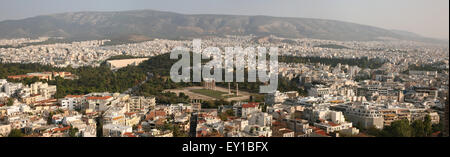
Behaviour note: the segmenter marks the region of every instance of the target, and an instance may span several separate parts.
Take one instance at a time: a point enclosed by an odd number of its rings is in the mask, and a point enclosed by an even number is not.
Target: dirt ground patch
[[[225,95],[228,93],[228,89],[221,87],[216,87],[216,89],[217,93],[205,94],[200,94],[203,92],[207,92],[207,90],[200,90],[205,88],[198,86],[191,86],[193,87],[188,87],[181,89],[169,89],[164,91],[169,91],[177,94],[182,93],[189,96],[192,99],[199,99],[208,101],[213,100],[219,100],[217,99],[221,97],[217,95],[220,93],[225,93]],[[223,97],[225,101],[242,101],[247,100],[249,99],[251,94],[247,92],[243,91],[239,91],[239,96],[234,95],[235,91],[236,90],[231,90],[233,95],[233,96],[226,96]],[[192,91],[194,90],[195,92]]]

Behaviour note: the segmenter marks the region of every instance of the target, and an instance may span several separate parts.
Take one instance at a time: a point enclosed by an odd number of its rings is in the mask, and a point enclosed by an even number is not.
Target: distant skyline
[[[90,11],[119,11],[148,9],[181,13],[188,14],[220,14],[243,15],[262,15],[284,17],[294,17],[315,18],[336,20],[368,25],[388,29],[402,30],[412,32],[423,36],[449,40],[449,0],[337,0],[177,0],[87,0],[0,0],[0,21],[7,20],[21,19],[41,15],[69,12]]]

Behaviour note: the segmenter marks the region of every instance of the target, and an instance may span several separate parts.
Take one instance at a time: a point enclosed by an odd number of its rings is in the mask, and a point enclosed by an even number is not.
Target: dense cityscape
[[[440,44],[401,40],[357,41],[342,41],[301,38],[284,38],[271,35],[265,37],[231,36],[202,38],[202,46],[227,47],[279,47],[279,85],[278,92],[266,94],[257,93],[258,83],[217,83],[213,82],[191,83],[175,83],[170,81],[168,74],[172,61],[167,57],[171,50],[178,46],[192,47],[192,40],[153,39],[139,42],[111,44],[112,39],[79,41],[55,43],[45,41],[64,39],[60,37],[41,37],[36,39],[24,38],[0,40],[0,137],[437,137],[448,136],[449,44]]]

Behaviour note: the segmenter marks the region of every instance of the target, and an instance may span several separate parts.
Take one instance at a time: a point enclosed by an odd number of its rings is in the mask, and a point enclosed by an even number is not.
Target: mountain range
[[[430,42],[443,42],[439,39],[427,38],[410,32],[395,30],[390,30],[364,25],[333,20],[302,18],[260,16],[226,15],[198,14],[194,15],[150,10],[136,10],[132,11],[110,12],[84,12],[64,13],[38,16],[19,20],[8,20],[0,22],[0,38],[34,38],[43,36],[58,37],[63,37],[68,39],[81,40],[99,39],[144,38],[189,39],[196,37],[234,35],[252,35],[260,37],[272,35],[280,37],[291,38],[307,38],[331,40],[346,41],[363,41],[393,39]]]

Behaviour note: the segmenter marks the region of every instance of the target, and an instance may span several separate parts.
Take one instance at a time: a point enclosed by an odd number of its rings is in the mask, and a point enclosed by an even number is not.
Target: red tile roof
[[[53,129],[53,132],[64,131],[68,130],[69,128],[70,130],[70,126],[66,126],[68,127],[58,128]]]
[[[133,112],[126,112],[125,115],[127,116],[131,116],[137,113]]]
[[[259,106],[259,103],[254,102],[254,103],[243,104],[242,107],[243,108],[254,108]]]
[[[123,118],[123,116],[117,116],[119,117],[115,117],[111,120],[118,120]]]
[[[314,133],[324,136],[330,136],[323,130],[319,129],[315,131],[314,132]]]
[[[76,98],[83,97],[83,95],[69,95],[65,96],[65,98]]]
[[[49,77],[50,76],[35,75],[16,75],[12,76],[9,76],[6,78],[11,79],[18,79],[29,78],[38,77],[40,79],[48,79]]]
[[[41,94],[32,94],[29,96],[33,97],[38,96]]]
[[[129,132],[125,132],[124,135],[128,137],[136,137],[133,133]]]
[[[98,97],[94,97],[93,96],[85,98],[88,100],[105,100],[110,98],[113,96],[108,96]]]
[[[320,130],[320,129],[314,126],[309,126],[313,131]]]
[[[273,124],[271,125],[276,126],[281,125],[281,122],[277,121],[275,121],[271,123]]]
[[[56,103],[57,101],[57,99],[46,99],[48,100],[44,100],[35,102],[35,104],[39,104],[52,103]]]
[[[282,128],[278,130],[280,133],[285,134],[286,133],[290,133],[294,131],[291,130],[286,128]]]
[[[329,125],[334,126],[338,126],[340,125],[332,122],[328,122]]]
[[[161,117],[166,116],[166,112],[161,110],[160,111],[156,111],[156,114],[155,111],[150,111],[146,116],[146,120],[153,119],[155,117]]]
[[[31,78],[34,76],[24,75],[15,75],[11,76],[8,76],[9,79],[17,79],[24,78],[29,77],[27,78]]]
[[[432,132],[432,137],[436,137],[442,132],[438,131],[433,133]]]

